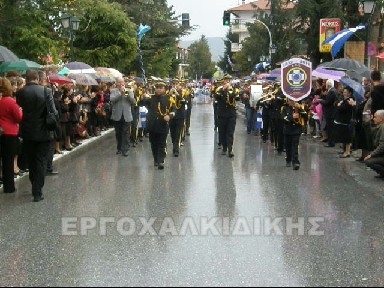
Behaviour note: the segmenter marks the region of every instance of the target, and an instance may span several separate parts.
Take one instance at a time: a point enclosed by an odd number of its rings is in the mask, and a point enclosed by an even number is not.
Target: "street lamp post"
[[[370,67],[370,57],[368,54],[368,47],[370,28],[372,16],[376,10],[377,0],[362,0],[360,3],[361,10],[365,12],[363,13],[368,16],[368,20],[366,24],[366,33],[364,57],[364,64],[368,66],[369,69]]]
[[[80,22],[80,21],[77,17],[67,13],[64,13],[61,18],[61,21],[64,29],[69,29],[70,45],[70,62],[73,62],[74,60],[74,41],[75,33],[79,30]]]

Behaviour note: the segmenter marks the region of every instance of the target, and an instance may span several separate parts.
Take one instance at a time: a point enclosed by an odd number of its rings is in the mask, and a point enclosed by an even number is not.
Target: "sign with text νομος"
[[[293,58],[282,63],[281,67],[281,71],[282,91],[286,97],[297,102],[309,96],[311,92],[312,86],[312,63],[308,60],[297,58]]]

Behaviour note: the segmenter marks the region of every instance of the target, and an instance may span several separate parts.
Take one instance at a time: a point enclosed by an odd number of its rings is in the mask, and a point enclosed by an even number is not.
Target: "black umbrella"
[[[7,48],[3,46],[0,46],[0,62],[13,62],[21,60],[11,51]]]
[[[351,78],[356,80],[361,81],[363,77],[365,77],[370,78],[371,72],[369,68],[363,64],[353,59],[341,58],[342,59],[337,59],[333,61],[324,63],[318,66],[320,67],[331,70],[336,70],[345,71],[347,75]]]

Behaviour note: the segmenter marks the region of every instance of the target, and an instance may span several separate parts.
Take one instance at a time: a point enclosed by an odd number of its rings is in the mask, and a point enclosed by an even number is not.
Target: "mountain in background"
[[[208,42],[212,56],[212,61],[217,62],[221,59],[219,58],[224,56],[225,47],[224,43],[224,39],[220,37],[207,37]],[[191,44],[199,40],[194,40],[196,41],[180,41],[180,46],[184,48],[188,48]]]

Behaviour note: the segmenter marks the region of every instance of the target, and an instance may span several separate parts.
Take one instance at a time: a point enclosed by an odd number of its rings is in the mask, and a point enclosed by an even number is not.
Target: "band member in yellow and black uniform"
[[[175,86],[170,90],[170,97],[172,97],[175,104],[175,115],[170,122],[170,130],[173,146],[173,154],[175,157],[179,157],[179,153],[181,141],[182,133],[184,129],[185,121],[186,111],[185,107],[186,101],[183,96],[184,96],[184,91],[178,81],[174,81]]]
[[[163,82],[159,82],[155,84],[155,95],[151,99],[147,99],[148,103],[149,111],[147,115],[147,125],[149,132],[149,138],[154,159],[154,163],[156,167],[160,170],[164,170],[164,162],[166,155],[166,142],[169,131],[169,123],[175,115],[174,108],[175,104],[172,97],[166,96],[166,84]]]
[[[210,97],[211,97],[213,102],[214,116],[214,131],[217,131],[219,123],[218,120],[218,102],[215,97],[216,91],[220,86],[223,83],[219,80],[213,84],[211,88],[211,93]]]
[[[216,92],[216,98],[218,102],[219,131],[219,143],[223,146],[223,150],[222,154],[226,155],[227,151],[230,158],[234,157],[233,149],[234,139],[234,135],[236,124],[237,110],[237,106],[236,101],[240,101],[240,97],[238,91],[233,88],[231,84],[233,78],[229,75],[224,76],[224,85],[218,88]]]
[[[294,101],[288,99],[286,104],[282,109],[282,115],[284,122],[285,148],[286,146],[286,159],[287,167],[293,166],[294,170],[300,170],[299,151],[299,144],[301,135],[303,131],[304,124],[304,120],[306,115],[306,111],[304,110],[304,106]]]
[[[134,94],[136,102],[136,106],[132,106],[132,112],[133,120],[131,126],[131,140],[130,138],[133,148],[134,146],[135,148],[138,143],[138,126],[140,118],[140,107],[141,103],[140,102],[143,95],[143,84],[141,83],[131,82],[130,85]]]
[[[191,117],[193,103],[194,95],[194,90],[192,87],[188,87],[186,88],[187,92],[185,98],[187,107],[186,114],[186,135],[189,136],[190,136]]]
[[[274,110],[275,124],[275,146],[279,155],[282,155],[284,148],[284,121],[281,112],[282,112],[282,108],[286,102],[285,97],[281,89],[280,84],[275,84],[275,98],[273,101],[272,106]]]

